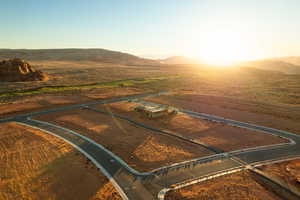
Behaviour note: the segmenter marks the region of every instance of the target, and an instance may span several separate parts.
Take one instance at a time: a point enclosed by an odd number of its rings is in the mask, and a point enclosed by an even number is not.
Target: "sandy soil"
[[[102,199],[121,199],[117,192],[107,178],[98,171],[94,165],[72,147],[53,136],[49,135],[37,130],[13,123],[1,124],[0,133],[0,200],[11,200],[20,199],[29,200],[52,199],[50,200],[59,199],[73,200],[76,199],[87,199],[91,200]]]
[[[163,129],[167,129],[171,131],[178,132],[187,132],[192,134],[200,131],[204,131],[217,126],[217,124],[204,120],[193,118],[189,116],[184,114],[170,115],[170,116],[153,119],[150,119],[139,113],[134,111],[134,107],[140,104],[132,102],[119,102],[115,103],[108,104],[95,106],[94,107],[104,111],[110,112],[126,116],[132,119],[143,122],[143,123],[155,126],[158,126]]]
[[[73,85],[88,84],[98,82],[106,82],[119,80],[126,79],[130,79],[143,78],[168,75],[175,75],[178,73],[174,71],[170,71],[168,67],[152,66],[130,66],[97,62],[83,62],[79,61],[75,62],[63,61],[49,61],[33,62],[29,62],[38,69],[48,74],[52,78],[46,82],[29,82],[31,83],[18,82],[6,84],[6,83],[0,85],[0,92],[10,90],[20,89],[31,88],[39,87],[49,85]]]
[[[225,151],[230,151],[247,148],[258,147],[260,146],[276,144],[288,142],[288,140],[283,139],[279,137],[268,134],[258,132],[230,126],[226,125],[219,125],[218,127],[212,128],[206,131],[201,132],[196,136],[190,136],[193,140],[208,144],[209,144]]]
[[[166,165],[190,159],[205,156],[213,153],[199,146],[171,137],[160,135],[139,127],[134,126],[125,121],[121,120],[105,115],[84,109],[81,109],[39,116],[36,118],[38,119],[55,123],[75,131],[90,138],[106,147],[124,160],[132,167],[142,171],[147,171]]]
[[[172,191],[167,194],[165,199],[168,200],[230,200],[283,200],[277,196],[269,191],[253,179],[248,172],[240,172],[233,174],[224,176],[204,182],[197,184],[192,185],[185,188],[180,189],[176,191]]]
[[[260,104],[256,104],[246,103],[240,100],[236,99],[228,98],[220,96],[215,96],[205,95],[190,93],[182,93],[175,96],[165,96],[144,98],[147,100],[159,103],[167,104],[186,109],[198,112],[202,112],[236,120],[252,123],[280,129],[289,131],[300,134],[299,117],[299,111],[292,108],[291,109],[285,108],[278,106],[265,106]],[[290,116],[293,115],[293,118]]]
[[[294,188],[297,188],[300,193],[300,161],[299,159],[291,161],[285,162],[284,162],[271,165],[267,165],[260,168],[264,171],[264,172],[270,174],[270,175],[280,179],[281,180],[289,186],[294,186]]]
[[[72,93],[52,94],[47,94],[35,96],[21,97],[17,100],[12,103],[6,103],[0,104],[0,111],[1,109],[0,117],[7,117],[29,112],[38,111],[38,110],[55,108],[59,106],[64,106],[73,104],[77,104],[89,102],[96,100],[109,99],[138,94],[140,91],[136,89],[132,88],[111,88],[107,89],[97,89],[86,91]]]
[[[182,135],[197,142],[204,143],[213,146],[218,149],[225,151],[237,150],[240,149],[253,147],[267,145],[282,143],[288,141],[275,136],[258,132],[234,127],[223,124],[211,122],[191,117],[185,114],[179,113],[177,115],[166,117],[154,119],[150,119],[137,112],[134,111],[134,106],[138,105],[137,103],[129,102],[119,102],[115,103],[95,106],[95,108],[105,111],[114,113],[122,115],[139,122],[155,127],[175,133]]]

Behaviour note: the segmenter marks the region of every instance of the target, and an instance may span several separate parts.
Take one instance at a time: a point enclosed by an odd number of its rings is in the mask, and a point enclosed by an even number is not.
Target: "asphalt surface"
[[[159,191],[171,185],[201,177],[210,174],[214,174],[226,170],[230,170],[252,164],[256,164],[262,162],[296,156],[300,156],[300,137],[295,134],[271,128],[265,127],[224,118],[203,113],[198,113],[186,110],[180,110],[180,111],[193,117],[205,119],[234,126],[258,131],[290,139],[290,144],[285,145],[272,148],[267,148],[263,149],[259,148],[249,151],[235,151],[232,155],[229,151],[227,154],[222,153],[208,158],[201,158],[164,167],[149,173],[138,172],[130,167],[121,159],[101,146],[71,130],[49,123],[31,119],[32,117],[45,114],[81,108],[85,108],[92,105],[109,103],[132,100],[149,96],[157,96],[167,93],[165,92],[154,94],[146,94],[101,101],[97,101],[86,104],[79,104],[62,107],[54,109],[44,110],[20,115],[8,118],[0,119],[0,123],[11,122],[19,122],[45,131],[61,138],[75,146],[83,152],[96,163],[100,165],[100,169],[107,177],[115,182],[115,186],[122,195],[124,199],[157,199],[157,195]]]
[[[105,169],[105,174],[109,176],[108,179],[114,179],[122,191],[118,192],[125,192],[127,199],[153,199],[151,194],[146,195],[148,192],[139,184],[141,175],[135,173],[125,166],[112,156],[110,152],[109,152],[83,137],[74,133],[74,132],[49,123],[37,120],[27,119],[19,122],[48,132],[65,140],[85,152],[91,157]],[[134,191],[131,187],[135,184]],[[135,190],[139,190],[141,192],[136,192]],[[152,175],[147,175],[150,177]]]
[[[155,127],[149,126],[140,122],[135,121],[130,119],[126,117],[121,115],[108,112],[93,108],[94,107],[87,106],[86,108],[95,112],[101,113],[102,114],[107,115],[118,118],[122,120],[124,120],[134,125],[150,130],[156,133],[173,137],[198,145],[199,145],[215,153],[221,153],[225,152],[212,146],[196,142],[186,138],[178,134],[167,132],[169,131],[159,129]]]

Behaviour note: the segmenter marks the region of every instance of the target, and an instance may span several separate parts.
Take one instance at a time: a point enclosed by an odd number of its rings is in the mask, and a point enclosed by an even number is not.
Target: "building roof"
[[[139,105],[141,106],[137,106],[136,108],[144,110],[150,112],[154,113],[157,112],[161,112],[166,111],[167,108],[164,106],[157,106],[143,105]]]

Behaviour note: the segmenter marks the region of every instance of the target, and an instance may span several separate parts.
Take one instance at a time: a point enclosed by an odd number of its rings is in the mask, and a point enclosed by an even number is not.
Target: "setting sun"
[[[220,32],[212,33],[206,37],[206,41],[202,44],[203,48],[201,52],[199,52],[199,57],[209,64],[218,65],[231,65],[238,61],[244,60],[248,58],[245,42],[240,35],[231,32],[227,32],[223,31],[224,32]]]
[[[208,64],[220,66],[229,66],[234,64],[240,61],[251,59],[250,51],[249,50],[251,46],[249,39],[244,34],[236,32],[224,30],[217,30],[215,31],[211,31],[208,33],[202,33],[193,39],[195,42],[189,47],[187,47],[187,53],[186,51],[187,56],[194,57]]]

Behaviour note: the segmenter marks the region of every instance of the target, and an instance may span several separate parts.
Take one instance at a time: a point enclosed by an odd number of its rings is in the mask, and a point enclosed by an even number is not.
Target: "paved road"
[[[12,121],[23,120],[29,117],[33,117],[35,116],[47,114],[55,112],[59,112],[69,110],[81,108],[86,106],[90,106],[100,104],[106,104],[124,101],[127,101],[133,99],[155,96],[163,95],[169,93],[165,91],[161,91],[163,92],[155,93],[151,93],[135,95],[130,96],[126,97],[118,98],[114,99],[104,100],[95,101],[90,103],[80,104],[70,105],[57,108],[50,109],[33,112],[28,113],[19,115],[17,116],[5,118],[0,119],[0,123],[10,122]]]
[[[85,155],[89,157],[94,163],[94,164],[98,163],[102,172],[110,179],[108,180],[113,180],[113,183],[117,189],[124,199],[153,199],[153,195],[150,194],[140,183],[140,179],[144,175],[140,175],[126,165],[121,162],[108,151],[103,147],[95,143],[91,140],[85,137],[80,135],[73,131],[54,125],[50,123],[37,120],[28,119],[24,120],[18,122],[47,132],[63,139],[74,146],[82,152],[85,152]]]
[[[265,160],[269,160],[277,158],[277,159],[281,159],[285,157],[291,156],[295,156],[300,154],[300,136],[289,132],[275,129],[257,125],[237,121],[229,119],[225,119],[220,117],[209,115],[202,113],[197,113],[190,111],[185,110],[181,110],[181,112],[185,113],[191,116],[197,117],[224,123],[234,126],[248,129],[266,133],[281,137],[289,140],[290,141],[289,145],[280,146],[276,148],[266,149],[257,148],[258,151],[244,151],[236,151],[228,154],[238,158],[249,164],[251,163],[260,162]]]
[[[162,189],[171,185],[213,173],[217,173],[226,170],[230,170],[243,167],[250,164],[255,164],[262,162],[300,155],[300,138],[298,135],[284,131],[228,119],[203,113],[198,113],[186,110],[179,111],[194,117],[205,119],[228,124],[234,126],[245,128],[275,135],[289,139],[290,143],[288,144],[272,148],[259,148],[248,151],[238,151],[219,154],[209,157],[196,159],[164,167],[149,173],[140,173],[131,168],[122,160],[101,146],[75,132],[59,126],[45,122],[30,119],[31,117],[44,114],[86,107],[92,105],[110,103],[152,96],[163,95],[165,92],[154,94],[145,94],[102,101],[98,101],[86,104],[79,104],[41,111],[24,114],[9,118],[0,119],[0,123],[15,121],[43,130],[62,138],[73,145],[83,153],[97,165],[99,165],[100,170],[112,181],[124,199],[156,199],[158,192]]]
[[[28,126],[42,130],[61,138],[75,146],[94,162],[98,163],[103,168],[102,171],[113,183],[121,195],[122,193],[124,199],[150,199],[156,199],[158,192],[165,187],[168,187],[169,185],[207,174],[216,172],[220,170],[236,168],[241,166],[240,164],[235,162],[230,159],[225,158],[222,160],[215,161],[215,159],[208,160],[205,165],[198,165],[187,170],[186,168],[179,168],[175,170],[168,171],[164,170],[156,171],[152,173],[140,173],[131,168],[123,161],[100,145],[85,137],[71,130],[47,122],[29,119],[24,119],[18,122]],[[153,187],[154,189],[150,191],[144,186],[147,185]]]
[[[181,140],[187,141],[187,142],[202,146],[203,147],[215,153],[223,153],[224,151],[209,145],[196,142],[186,138],[180,135],[175,133],[171,133],[166,130],[162,130],[158,128],[150,126],[147,125],[140,122],[135,121],[130,119],[126,117],[121,115],[108,112],[88,106],[86,106],[86,109],[92,110],[92,111],[118,118],[126,121],[137,126],[147,129],[159,134],[166,135],[168,136],[177,138]]]

